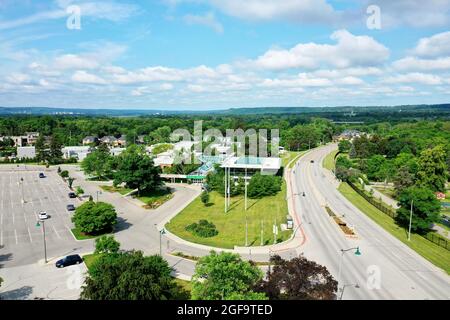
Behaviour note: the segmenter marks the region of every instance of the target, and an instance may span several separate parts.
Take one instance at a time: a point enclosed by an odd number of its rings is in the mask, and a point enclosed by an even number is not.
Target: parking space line
[[[27,228],[30,240],[31,244],[33,242],[30,230],[28,226],[27,227]]]
[[[16,244],[18,244],[18,238],[17,233],[15,228],[14,231]]]
[[[57,236],[57,237],[61,239],[61,238],[55,227],[52,225],[52,227],[54,231]]]

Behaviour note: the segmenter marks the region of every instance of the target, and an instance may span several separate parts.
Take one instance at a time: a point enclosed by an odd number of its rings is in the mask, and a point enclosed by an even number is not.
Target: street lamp
[[[159,231],[160,237],[159,236],[160,252],[160,256],[162,256],[162,235],[164,235],[166,233],[164,228]]]
[[[361,287],[357,284],[344,284],[342,288],[341,293],[339,300],[342,300],[343,298],[344,291],[346,287],[350,287],[359,288]]]
[[[42,225],[39,223],[42,223],[43,233],[44,253],[45,263],[47,263],[47,256],[46,241],[45,224],[45,220],[37,220],[36,227],[40,227]]]
[[[100,191],[96,191],[96,199],[98,203],[98,199],[99,193],[101,196],[102,192]]]
[[[341,254],[339,266],[338,279],[338,290],[341,280],[341,274],[343,259],[345,253],[349,251],[355,250],[354,254],[357,256],[360,256],[361,254],[359,247],[360,246],[346,249],[341,249]]]

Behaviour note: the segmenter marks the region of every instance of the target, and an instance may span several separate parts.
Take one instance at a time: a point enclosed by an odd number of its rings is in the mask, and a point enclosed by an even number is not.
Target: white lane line
[[[3,246],[3,230],[0,229],[0,246]]]
[[[54,231],[57,236],[57,237],[61,239],[61,238],[55,227],[52,225],[52,227]]]
[[[15,228],[14,231],[16,244],[18,244],[18,238],[17,233]]]
[[[33,242],[30,230],[28,226],[27,227],[27,228],[30,240],[31,244]]]

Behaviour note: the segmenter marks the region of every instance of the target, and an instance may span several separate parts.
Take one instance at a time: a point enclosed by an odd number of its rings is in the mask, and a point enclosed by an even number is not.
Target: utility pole
[[[410,241],[411,230],[412,222],[413,206],[413,200],[411,200],[410,216],[409,226],[408,237],[408,241]]]
[[[224,212],[227,213],[227,169],[225,166],[224,171],[224,203],[225,207],[224,208]]]
[[[263,228],[263,220],[261,220],[261,240],[260,245],[263,246],[263,233],[264,235]]]
[[[247,248],[248,244],[248,226],[247,213],[245,216],[245,245]]]
[[[245,211],[247,211],[247,168],[245,168],[245,177],[244,181],[245,189]]]

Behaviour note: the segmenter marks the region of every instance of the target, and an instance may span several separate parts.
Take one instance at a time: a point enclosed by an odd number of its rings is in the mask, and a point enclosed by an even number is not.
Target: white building
[[[17,147],[17,158],[20,159],[34,159],[36,156],[36,151],[34,146],[30,146],[26,147]]]
[[[257,172],[266,175],[276,175],[281,167],[281,158],[275,157],[229,157],[222,163],[221,167],[230,169],[232,175],[243,173],[247,170],[247,174],[251,174]]]
[[[117,156],[121,154],[122,152],[126,150],[126,148],[111,148],[110,150],[110,154],[113,156]]]
[[[64,159],[75,158],[79,160],[77,161],[81,161],[85,159],[84,158],[88,157],[86,156],[91,153],[92,149],[91,147],[87,146],[70,146],[62,148],[63,157]]]

